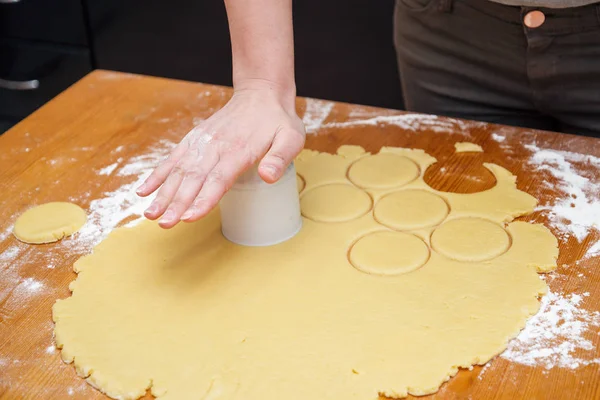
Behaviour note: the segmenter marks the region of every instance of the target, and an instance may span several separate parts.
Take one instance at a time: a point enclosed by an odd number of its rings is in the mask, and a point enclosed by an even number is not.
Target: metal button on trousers
[[[527,13],[524,18],[524,24],[529,28],[537,28],[541,26],[545,21],[545,14],[542,12],[538,10],[534,10]]]

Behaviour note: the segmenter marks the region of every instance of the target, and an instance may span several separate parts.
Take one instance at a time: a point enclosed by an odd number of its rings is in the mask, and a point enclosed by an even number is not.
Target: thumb
[[[305,135],[296,130],[289,128],[284,128],[276,135],[269,149],[261,161],[258,168],[259,174],[264,181],[268,183],[273,183],[280,179],[288,166],[303,148],[305,140]]]

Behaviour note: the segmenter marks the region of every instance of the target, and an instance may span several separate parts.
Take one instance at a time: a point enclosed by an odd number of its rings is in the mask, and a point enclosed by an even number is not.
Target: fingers
[[[305,135],[298,131],[291,129],[287,130],[283,130],[276,135],[269,150],[263,158],[259,165],[258,172],[262,179],[268,183],[275,183],[284,173],[286,168],[303,148],[305,140]]]
[[[251,160],[247,157],[241,157],[237,154],[231,154],[219,162],[208,175],[200,192],[189,209],[183,215],[181,220],[187,222],[193,222],[207,215],[218,203],[223,196],[231,187],[239,175],[251,165]]]
[[[148,219],[155,220],[165,213],[166,209],[182,182],[186,173],[186,171],[182,165],[179,164],[172,168],[169,175],[160,189],[156,197],[149,207],[145,210],[144,214]]]
[[[252,102],[237,110],[235,106],[230,113],[236,118],[231,118],[227,114],[215,116],[211,124],[200,129],[194,128],[173,151],[167,160],[160,164],[138,189],[137,193],[141,196],[146,196],[158,190],[157,197],[143,214],[150,219],[160,219],[159,225],[164,228],[174,227],[179,221],[195,221],[209,213],[218,203],[221,198],[232,185],[237,177],[260,157],[259,174],[266,183],[274,183],[284,174],[285,170],[302,148],[304,143],[301,122],[298,118],[289,118],[277,104],[262,104],[255,110]],[[264,118],[257,118],[257,113],[264,113]],[[292,127],[295,121],[299,126]],[[262,123],[265,119],[269,123]]]
[[[213,170],[218,161],[218,156],[215,152],[204,158],[201,166],[192,166],[186,169],[185,175],[178,188],[176,188],[168,202],[168,206],[164,214],[160,220],[159,225],[164,228],[170,228],[176,225],[181,219],[182,215],[192,204],[194,200],[198,195],[206,181],[209,172]],[[167,193],[161,201],[160,205],[171,193]]]
[[[187,144],[182,142],[174,149],[167,159],[160,164],[136,191],[139,196],[145,197],[151,194],[163,184],[175,166],[185,154],[188,147]]]

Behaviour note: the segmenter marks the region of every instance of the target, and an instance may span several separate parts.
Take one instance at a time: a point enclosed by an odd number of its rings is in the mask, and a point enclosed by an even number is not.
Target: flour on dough
[[[149,390],[160,399],[287,400],[325,399],[374,400],[380,394],[393,398],[433,393],[461,368],[485,363],[501,352],[539,308],[539,297],[548,289],[537,273],[555,268],[558,243],[545,226],[513,221],[515,217],[531,213],[537,200],[517,189],[514,175],[496,164],[484,165],[496,176],[496,187],[474,194],[443,193],[432,189],[423,181],[423,174],[436,160],[422,150],[382,148],[378,155],[370,155],[360,148],[347,146],[337,156],[305,149],[294,162],[304,187],[301,194],[302,212],[306,215],[301,232],[289,241],[270,247],[243,247],[226,241],[221,234],[218,209],[198,222],[164,230],[149,220],[135,227],[116,229],[88,255],[75,262],[78,278],[70,285],[72,296],[54,304],[55,339],[65,362],[73,363],[79,375],[112,398],[135,399]]]
[[[76,232],[84,225],[87,219],[85,211],[80,207],[74,204],[66,202],[51,202],[31,208],[23,213],[16,221],[13,229],[13,233],[17,239],[25,243],[38,244],[55,242]]]
[[[479,145],[474,143],[468,142],[458,142],[454,144],[455,150],[456,153],[465,152],[483,152],[483,148]]]

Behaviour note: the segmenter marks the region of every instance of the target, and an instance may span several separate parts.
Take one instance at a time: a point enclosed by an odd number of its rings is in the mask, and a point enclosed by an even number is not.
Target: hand
[[[161,187],[156,198],[145,212],[146,217],[153,220],[160,217],[159,226],[170,229],[180,221],[193,222],[209,213],[233,184],[238,176],[261,158],[258,171],[262,179],[268,183],[276,182],[303,147],[305,138],[304,126],[295,111],[293,99],[283,102],[274,90],[254,87],[236,91],[231,99],[223,108],[189,132],[165,161],[161,163],[137,190],[138,195],[146,197]]]

